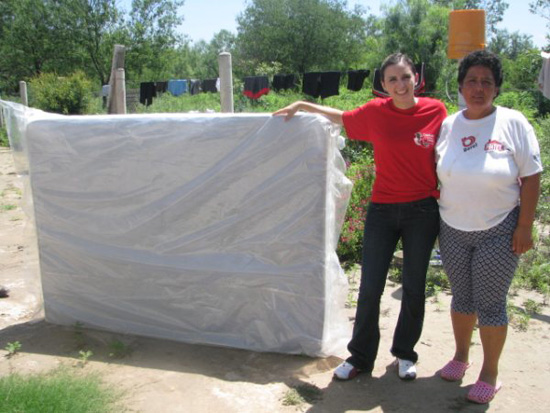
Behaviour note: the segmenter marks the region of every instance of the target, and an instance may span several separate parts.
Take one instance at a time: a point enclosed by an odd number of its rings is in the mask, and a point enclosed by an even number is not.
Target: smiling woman
[[[351,356],[334,370],[334,376],[342,381],[352,379],[359,374],[372,372],[377,355],[380,338],[379,324],[380,302],[393,253],[399,240],[403,240],[403,296],[399,318],[394,334],[391,352],[396,358],[398,376],[404,380],[416,379],[416,363],[419,357],[414,348],[420,336],[424,317],[426,272],[439,225],[435,169],[434,147],[441,123],[446,114],[445,106],[439,101],[428,98],[415,98],[414,93],[416,70],[410,58],[403,54],[398,53],[387,56],[380,68],[381,84],[391,97],[383,99],[375,99],[354,110],[344,111],[307,102],[296,102],[275,112],[274,115],[284,115],[288,121],[300,110],[321,114],[336,123],[343,125],[349,138],[373,143],[376,175],[370,204],[365,219],[361,279],[354,330],[348,346]]]
[[[506,339],[508,320],[506,310],[507,294],[518,263],[518,256],[533,247],[532,229],[539,193],[541,164],[539,147],[533,128],[521,113],[514,110],[495,106],[493,102],[503,81],[500,61],[496,55],[483,50],[470,53],[460,64],[458,81],[466,103],[466,109],[447,118],[443,124],[437,147],[437,171],[441,186],[440,211],[442,220],[439,240],[442,262],[450,281],[452,293],[451,315],[456,347],[454,356],[441,371],[441,378],[450,381],[460,380],[469,366],[470,345],[475,323],[479,325],[484,357],[484,361],[477,381],[468,393],[467,399],[476,403],[488,403],[500,389],[501,383],[497,380],[499,359]]]

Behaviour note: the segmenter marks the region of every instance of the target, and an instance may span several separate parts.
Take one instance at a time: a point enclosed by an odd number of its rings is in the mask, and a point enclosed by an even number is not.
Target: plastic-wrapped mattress
[[[92,328],[183,341],[258,350],[324,356],[342,352],[350,336],[344,310],[348,286],[335,251],[351,187],[343,172],[344,166],[339,150],[339,129],[319,115],[299,115],[289,122],[267,114],[171,114],[108,116],[59,116],[1,101],[10,129],[10,138],[22,174],[28,165],[40,259],[41,277],[46,321],[69,326],[77,322]]]

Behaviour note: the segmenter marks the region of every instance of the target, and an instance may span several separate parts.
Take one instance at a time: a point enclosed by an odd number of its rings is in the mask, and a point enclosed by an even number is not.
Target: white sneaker
[[[408,360],[397,358],[395,363],[398,365],[398,375],[400,379],[405,380],[414,380],[417,374],[416,370],[416,366],[414,362]]]
[[[352,379],[357,376],[360,372],[360,371],[351,364],[346,361],[345,361],[339,365],[334,371],[334,377],[340,380],[348,380]]]

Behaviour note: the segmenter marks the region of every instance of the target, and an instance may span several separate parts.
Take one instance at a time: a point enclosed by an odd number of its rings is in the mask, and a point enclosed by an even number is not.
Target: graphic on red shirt
[[[446,115],[445,107],[442,102],[429,98],[421,97],[413,108],[399,109],[394,106],[391,98],[385,99],[373,99],[356,109],[343,112],[343,122],[348,138],[370,142],[373,146],[376,175],[372,191],[372,203],[394,203],[409,202],[437,195],[437,178],[435,172],[435,156],[434,149],[441,124]]]
[[[416,145],[426,148],[430,148],[434,146],[435,142],[435,137],[433,134],[418,132],[416,132],[414,137],[414,141]]]

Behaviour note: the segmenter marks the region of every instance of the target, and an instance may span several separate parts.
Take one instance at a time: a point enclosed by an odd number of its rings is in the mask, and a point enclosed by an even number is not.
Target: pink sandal
[[[480,404],[485,404],[491,401],[503,385],[498,381],[495,387],[485,382],[478,380],[472,387],[468,393],[467,398],[468,401]]]
[[[466,363],[456,360],[451,360],[441,369],[440,374],[441,378],[448,381],[456,381],[461,380],[464,376],[466,371],[471,365],[471,363]]]

